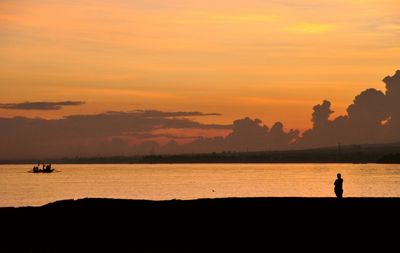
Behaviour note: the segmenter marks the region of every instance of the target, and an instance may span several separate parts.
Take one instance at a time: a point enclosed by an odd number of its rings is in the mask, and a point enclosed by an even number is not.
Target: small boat
[[[44,167],[44,164],[42,169],[39,168],[39,166],[34,166],[32,170],[28,172],[35,173],[51,173],[55,171],[55,170],[51,168],[51,164],[45,166]]]

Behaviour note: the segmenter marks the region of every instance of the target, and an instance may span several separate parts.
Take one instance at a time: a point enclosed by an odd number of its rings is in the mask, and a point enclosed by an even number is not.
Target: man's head
[[[337,178],[341,179],[339,178],[341,178],[341,174],[339,172],[337,175]]]

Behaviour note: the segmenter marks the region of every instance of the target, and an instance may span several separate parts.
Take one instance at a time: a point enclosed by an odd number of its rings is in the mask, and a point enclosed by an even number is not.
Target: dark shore
[[[213,199],[157,201],[135,200],[101,199],[64,200],[48,204],[40,207],[0,208],[0,221],[2,233],[0,251],[5,252],[170,252],[226,252],[230,251],[253,252],[266,252],[277,247],[282,251],[294,249],[305,249],[317,251],[322,243],[322,249],[331,249],[346,247],[366,248],[375,247],[381,248],[396,245],[400,226],[400,198],[345,198],[341,200],[333,198],[228,198],[224,199]]]

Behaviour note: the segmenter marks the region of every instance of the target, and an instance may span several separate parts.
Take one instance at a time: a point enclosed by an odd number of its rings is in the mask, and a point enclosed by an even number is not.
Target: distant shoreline
[[[84,163],[80,162],[76,163],[72,162],[54,162],[51,164],[55,165],[59,164],[60,165],[86,165],[84,164],[91,165],[114,165],[112,164],[119,165],[149,165],[156,164],[163,165],[196,164],[353,164],[357,165],[362,164],[400,164],[398,163],[389,163],[367,162],[363,163],[343,162],[149,162],[145,163],[145,162],[141,163],[117,162],[111,162],[95,163],[97,162],[89,163]],[[28,165],[27,170],[32,168],[28,166],[32,166],[36,163],[32,162],[6,162],[4,163],[0,162],[0,165]]]
[[[158,164],[162,165],[175,164],[233,164],[353,164],[357,165],[364,164],[400,164],[400,162],[396,161],[382,162],[378,161],[370,162],[362,162],[340,161],[289,161],[278,161],[274,162],[268,161],[228,161],[220,162],[216,161],[202,162],[187,162],[189,161],[173,162],[162,161],[156,162],[120,162],[116,161],[102,162],[65,162],[49,159],[44,160],[47,161],[53,161],[50,163],[55,164],[66,165],[70,164],[85,165],[113,165],[111,164],[120,165],[135,165],[133,164],[141,165],[145,165]],[[32,166],[38,164],[32,161],[11,161],[13,162],[6,161],[0,161],[0,165],[27,165]],[[26,167],[29,169],[31,167]]]
[[[34,164],[38,163],[71,164],[183,164],[181,163],[196,164],[225,163],[328,163],[353,163],[358,164],[369,163],[400,164],[400,143],[392,143],[393,144],[357,145],[350,145],[338,147],[331,147],[314,149],[302,150],[270,151],[248,152],[231,152],[187,154],[160,154],[127,156],[113,156],[91,157],[55,158],[21,159],[15,159],[1,160],[0,164]]]

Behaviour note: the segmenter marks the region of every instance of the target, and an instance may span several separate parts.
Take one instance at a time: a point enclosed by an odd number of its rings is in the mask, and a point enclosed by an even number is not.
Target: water
[[[342,174],[344,181],[344,197],[400,197],[400,165],[356,164],[193,164],[121,165],[56,165],[52,167],[62,172],[49,174],[40,174],[26,173],[32,167],[28,165],[0,165],[0,206],[24,206],[31,205],[36,206],[63,199],[74,199],[88,197],[97,197],[159,200],[234,197],[333,197],[333,183],[338,172]]]

